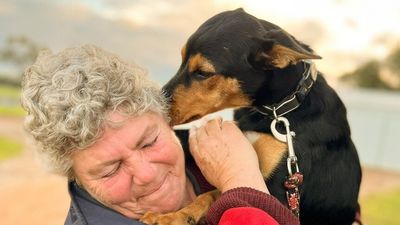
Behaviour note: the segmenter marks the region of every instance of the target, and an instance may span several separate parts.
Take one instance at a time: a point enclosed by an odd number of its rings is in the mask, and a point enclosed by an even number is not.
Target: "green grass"
[[[20,97],[20,93],[21,89],[18,87],[11,86],[5,85],[0,85],[0,96],[5,97],[17,99],[21,98]]]
[[[361,217],[363,222],[368,225],[400,225],[400,211],[399,213],[400,205],[400,189],[397,190],[378,194],[371,195],[361,199],[361,207],[362,215]]]
[[[0,161],[11,158],[12,157],[18,156],[22,151],[23,147],[23,144],[19,142],[3,137],[0,137]]]
[[[0,99],[6,99],[12,101],[10,102],[15,102],[15,106],[13,103],[12,106],[4,105],[0,105],[0,116],[24,116],[25,114],[24,110],[19,106],[20,96],[20,89],[19,87],[3,85],[0,85]]]
[[[17,107],[19,106],[12,107],[0,106],[0,116],[25,116],[26,114],[26,112],[21,108],[23,107]]]

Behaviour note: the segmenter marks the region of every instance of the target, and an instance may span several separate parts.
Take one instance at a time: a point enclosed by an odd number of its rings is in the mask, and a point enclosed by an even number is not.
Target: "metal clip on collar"
[[[275,117],[275,118],[271,123],[270,127],[271,131],[275,138],[282,142],[283,142],[287,143],[288,149],[287,167],[289,175],[293,175],[292,168],[294,167],[297,173],[298,171],[299,173],[299,168],[297,162],[297,158],[294,151],[293,142],[292,138],[295,137],[295,132],[291,131],[289,126],[290,124],[287,118],[281,116],[279,117]],[[281,133],[276,129],[276,124],[279,122],[283,122],[285,126],[286,131],[286,135]]]

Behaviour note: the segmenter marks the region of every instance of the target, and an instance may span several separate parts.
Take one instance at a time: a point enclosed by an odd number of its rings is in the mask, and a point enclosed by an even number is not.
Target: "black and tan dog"
[[[361,170],[357,153],[350,137],[350,131],[346,116],[346,108],[335,92],[326,82],[320,73],[313,69],[313,63],[304,60],[319,59],[308,46],[300,42],[276,25],[256,18],[246,13],[241,9],[221,13],[211,18],[199,27],[197,31],[191,36],[182,50],[182,63],[177,74],[163,87],[171,100],[170,114],[174,124],[186,123],[210,113],[229,107],[240,108],[235,111],[235,119],[241,129],[249,134],[258,155],[261,169],[271,193],[283,203],[287,204],[284,182],[288,174],[287,163],[287,145],[275,139],[271,134],[270,123],[278,116],[283,116],[290,121],[290,129],[295,132],[294,147],[298,160],[298,166],[304,177],[304,182],[300,189],[300,216],[301,224],[325,225],[330,224],[345,225],[353,223],[357,210],[357,203],[361,177]],[[185,221],[189,218],[197,219],[203,215],[213,197],[206,195],[177,215],[181,217],[177,221]],[[157,221],[164,225],[162,216],[149,215],[145,221]]]

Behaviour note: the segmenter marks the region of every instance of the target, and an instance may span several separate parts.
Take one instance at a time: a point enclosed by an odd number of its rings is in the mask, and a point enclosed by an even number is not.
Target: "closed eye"
[[[119,161],[112,169],[111,171],[110,171],[106,174],[102,176],[102,178],[106,178],[111,177],[116,174],[119,169],[121,165],[121,161]]]
[[[157,135],[151,142],[147,143],[140,148],[143,149],[153,146],[157,141],[159,136],[159,135]]]
[[[214,76],[214,74],[210,72],[206,72],[201,70],[195,70],[197,71],[192,72],[192,76],[193,76],[198,79],[206,79],[212,76],[213,74]]]

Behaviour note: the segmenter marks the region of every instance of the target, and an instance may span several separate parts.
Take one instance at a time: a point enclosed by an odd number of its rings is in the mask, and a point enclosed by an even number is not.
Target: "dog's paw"
[[[194,217],[182,212],[176,212],[164,214],[157,213],[151,212],[147,212],[144,216],[140,218],[140,222],[150,225],[194,225],[198,224]]]

